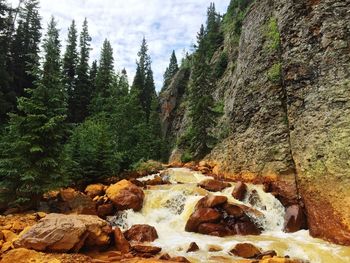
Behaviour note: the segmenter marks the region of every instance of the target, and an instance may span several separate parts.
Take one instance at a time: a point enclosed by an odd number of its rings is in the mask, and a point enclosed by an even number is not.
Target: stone
[[[208,245],[208,247],[207,247],[209,252],[219,252],[223,250],[224,249],[220,246],[216,245]]]
[[[60,211],[60,212],[65,213],[84,214],[89,215],[96,215],[96,208],[95,204],[92,199],[88,196],[82,193],[71,188],[66,188],[68,189],[64,189],[59,192],[59,197],[61,201],[58,206]]]
[[[217,206],[223,205],[223,204],[227,203],[228,198],[224,196],[208,195],[200,199],[196,205],[195,210],[199,209],[200,208],[213,208]]]
[[[199,250],[199,249],[198,245],[194,242],[191,242],[189,246],[189,247],[186,252],[188,253],[189,252],[194,252]]]
[[[180,256],[175,256],[177,257],[172,257],[171,256],[170,261],[175,262],[179,262],[192,263],[184,257]]]
[[[114,234],[115,248],[119,251],[120,251],[125,254],[126,253],[130,252],[131,248],[129,243],[126,239],[124,235],[118,226],[114,230]]]
[[[22,247],[39,251],[66,252],[73,251],[78,252],[83,246],[96,248],[106,246],[110,243],[110,238],[111,228],[107,222],[95,216],[87,215],[74,215],[50,214],[42,219],[14,242],[16,248]]]
[[[114,214],[114,208],[112,203],[106,203],[108,204],[104,204],[97,206],[97,215],[102,218],[107,218],[105,217],[110,216]]]
[[[234,230],[237,235],[260,235],[261,233],[261,229],[254,223],[250,221],[242,221],[244,222],[239,222],[234,225]]]
[[[306,227],[306,218],[302,208],[298,205],[292,205],[287,208],[286,211],[284,219],[284,232],[290,233],[299,231],[299,230],[307,228]]]
[[[4,235],[2,231],[0,231],[0,241],[4,240]]]
[[[154,255],[159,253],[162,249],[159,247],[153,246],[137,245],[132,245],[132,250],[136,251],[138,253],[143,253],[150,254]]]
[[[86,195],[93,199],[94,198],[97,196],[103,196],[105,192],[105,186],[102,184],[94,184],[87,186],[84,192],[85,192]]]
[[[2,231],[3,236],[3,240],[6,242],[11,242],[15,240],[16,238],[17,240],[18,235],[13,232],[9,230],[4,230],[0,231],[1,233]]]
[[[255,258],[259,255],[261,254],[261,250],[252,244],[248,243],[238,243],[240,244],[236,244],[235,247],[229,252],[236,256],[249,259]]]
[[[200,208],[193,213],[192,213],[186,224],[185,229],[185,231],[190,232],[197,232],[198,230],[199,225],[203,223],[214,223],[220,220],[221,216],[222,216],[219,212],[212,208]]]
[[[153,226],[142,224],[137,224],[139,225],[134,225],[128,230],[124,233],[125,238],[130,241],[143,242],[152,242],[158,238],[158,235],[156,230]]]
[[[233,190],[232,195],[235,199],[240,201],[244,200],[245,197],[247,192],[247,185],[245,183],[241,182],[237,182]]]
[[[132,209],[135,211],[140,211],[143,205],[144,195],[143,190],[130,182],[126,180],[121,181],[108,187],[106,191],[107,196],[111,200],[118,210],[123,210]]]
[[[231,186],[229,183],[213,179],[208,179],[203,181],[199,183],[198,182],[198,186],[203,188],[209,191],[216,192],[221,191],[226,188]]]
[[[164,254],[159,257],[160,260],[164,260],[168,261],[172,259],[171,258],[169,254],[167,253]]]
[[[277,255],[276,251],[272,250],[268,250],[268,251],[261,252],[258,256],[255,257],[258,259],[273,258],[273,257],[277,256]]]
[[[229,228],[228,230],[224,224],[205,223],[202,224],[200,224],[198,228],[198,233],[209,235],[222,237],[227,236],[231,234]]]

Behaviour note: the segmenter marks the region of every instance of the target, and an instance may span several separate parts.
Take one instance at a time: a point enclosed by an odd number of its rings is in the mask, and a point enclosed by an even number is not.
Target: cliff
[[[225,73],[219,78],[213,96],[217,102],[224,105],[223,115],[218,118],[218,124],[215,131],[219,136],[219,142],[205,160],[213,164],[215,173],[237,180],[267,182],[272,182],[272,190],[278,193],[286,206],[299,201],[305,205],[311,235],[329,240],[336,243],[350,245],[350,23],[349,0],[283,0],[279,1],[265,0],[257,0],[249,7],[243,20],[239,41],[234,41],[231,32],[226,32],[223,46],[215,53],[213,60],[213,66],[224,51],[228,54],[229,62]],[[182,150],[176,148],[176,142],[189,125],[188,108],[186,97],[190,69],[181,69],[161,95],[163,130],[164,134],[174,149],[171,160],[179,159]]]

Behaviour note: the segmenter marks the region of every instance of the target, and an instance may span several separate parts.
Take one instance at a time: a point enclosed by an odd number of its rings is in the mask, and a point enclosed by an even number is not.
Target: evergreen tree
[[[88,32],[88,24],[87,19],[85,19],[83,25],[82,31],[80,35],[80,45],[79,43],[80,48],[79,61],[77,69],[77,78],[75,90],[73,95],[74,101],[72,104],[75,105],[72,122],[77,123],[81,122],[89,115],[88,108],[91,102],[92,94],[90,78],[89,73],[89,62],[90,46],[91,38]]]
[[[214,103],[211,94],[213,90],[214,81],[212,75],[211,69],[206,57],[207,47],[207,43],[205,40],[205,36],[204,27],[202,26],[197,38],[198,47],[194,55],[190,86],[190,111],[191,123],[189,148],[194,158],[199,159],[203,158],[209,151],[213,145],[215,139],[210,133],[210,129],[215,125],[215,113],[212,108]]]
[[[97,62],[98,61],[94,60],[91,65],[91,67],[89,73],[89,80],[91,87],[90,85],[90,89],[92,92],[91,91],[92,95],[95,91],[96,93],[96,80],[98,69]]]
[[[76,105],[74,104],[78,98],[74,98],[76,86],[77,68],[78,61],[77,44],[77,32],[74,19],[71,25],[68,30],[68,36],[66,50],[63,59],[63,72],[64,84],[68,94],[68,121],[70,122],[75,121],[75,113]]]
[[[12,85],[17,96],[17,97],[24,96],[24,89],[28,88],[32,88],[36,76],[30,73],[32,68],[39,66],[39,57],[41,33],[41,18],[39,14],[39,4],[38,0],[25,0],[23,6],[21,6],[18,15],[18,24],[12,44],[11,51],[12,62],[11,66],[12,78],[13,80]]]
[[[0,161],[0,187],[5,198],[15,199],[18,202],[37,201],[41,194],[49,190],[66,185],[67,179],[61,173],[62,162],[61,155],[63,141],[66,135],[67,129],[65,121],[67,112],[66,93],[62,83],[60,53],[60,45],[58,32],[55,21],[53,17],[49,24],[47,33],[43,43],[44,57],[43,69],[41,70],[37,67],[32,68],[36,76],[35,86],[31,89],[27,89],[28,94],[27,97],[21,97],[18,101],[19,114],[10,114],[11,118],[9,123],[7,136],[2,142],[2,155]]]
[[[170,83],[171,79],[174,77],[178,70],[179,69],[176,56],[174,49],[173,51],[170,60],[169,66],[167,67],[165,72],[164,75],[164,81],[163,88],[167,87]]]
[[[207,14],[207,21],[206,26],[205,41],[207,41],[207,58],[210,60],[215,52],[222,43],[223,41],[223,36],[222,32],[220,28],[221,23],[221,19],[220,15],[216,12],[215,5],[214,3],[211,3],[208,9]]]

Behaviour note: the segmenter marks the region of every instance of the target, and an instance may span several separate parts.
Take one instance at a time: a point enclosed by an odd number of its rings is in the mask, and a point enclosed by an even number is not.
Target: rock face
[[[238,45],[232,45],[231,32],[226,34],[224,43],[220,50],[226,50],[230,59],[228,69],[217,82],[217,87],[213,92],[214,100],[224,103],[224,114],[218,121],[218,134],[224,126],[229,131],[206,158],[208,162],[213,164],[215,173],[237,180],[250,181],[271,182],[273,190],[285,205],[289,206],[302,201],[305,205],[311,235],[329,240],[337,243],[350,245],[350,163],[350,56],[349,1],[331,0],[318,1],[302,0],[298,1],[286,0],[277,1],[262,0],[254,2],[245,16]],[[186,79],[179,73],[172,84],[161,94],[163,125],[164,133],[169,138],[177,138],[187,129],[189,121],[187,108],[184,102],[186,95],[181,96],[182,86],[174,84]],[[272,46],[273,36],[278,40]],[[175,152],[181,154],[181,148]]]
[[[306,219],[304,213],[302,209],[299,205],[293,205],[289,207],[288,207],[286,211],[285,217],[284,230],[286,232],[295,232],[306,228],[307,224],[306,223]]]
[[[66,252],[72,251],[77,252],[84,246],[93,248],[107,246],[110,242],[110,238],[111,228],[107,222],[95,216],[81,215],[73,215],[49,214],[32,227],[14,243],[15,247],[21,247],[29,249],[33,249],[39,251]]]
[[[137,211],[141,210],[143,204],[144,196],[143,190],[130,182],[126,180],[122,180],[122,181],[108,187],[106,191],[106,193],[108,197],[119,210],[133,209],[133,210]]]

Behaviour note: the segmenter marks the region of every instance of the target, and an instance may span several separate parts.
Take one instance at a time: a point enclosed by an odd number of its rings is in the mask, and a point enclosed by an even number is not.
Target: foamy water
[[[350,263],[350,247],[335,245],[319,239],[312,238],[307,230],[302,230],[295,233],[286,233],[282,232],[283,226],[285,209],[281,204],[272,194],[264,192],[262,186],[256,185],[248,185],[248,192],[256,190],[260,198],[261,202],[254,206],[250,205],[247,199],[241,202],[233,198],[231,194],[234,186],[225,189],[221,192],[212,193],[213,195],[225,195],[231,203],[240,203],[258,210],[264,214],[265,219],[258,222],[265,230],[260,236],[242,236],[218,237],[186,232],[184,228],[188,219],[193,212],[196,203],[209,192],[196,186],[198,182],[209,178],[200,173],[183,168],[173,168],[166,171],[172,185],[155,186],[145,191],[145,198],[143,208],[139,213],[131,210],[120,212],[115,216],[108,219],[112,224],[117,225],[126,230],[135,224],[148,224],[155,227],[160,237],[150,244],[163,248],[161,252],[166,252],[173,256],[184,256],[192,262],[233,262],[238,259],[228,253],[238,242],[249,242],[264,250],[275,250],[279,256],[288,256],[310,261],[312,263]],[[201,250],[195,252],[185,253],[191,242],[196,242]],[[208,252],[211,246],[219,247],[222,251],[216,252]],[[143,180],[153,178],[150,176]]]

